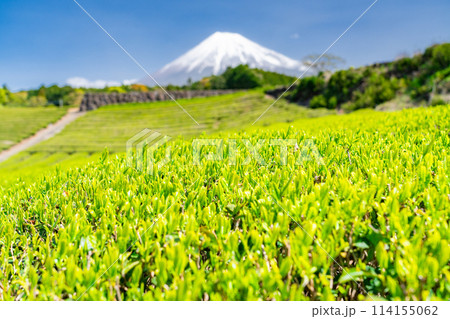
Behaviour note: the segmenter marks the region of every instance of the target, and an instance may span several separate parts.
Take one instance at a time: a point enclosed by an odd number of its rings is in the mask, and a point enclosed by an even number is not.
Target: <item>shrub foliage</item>
[[[323,73],[300,80],[294,91],[287,97],[291,100],[304,105],[308,105],[312,108],[323,107],[331,109],[337,108],[351,111],[363,108],[373,108],[378,105],[391,100],[398,94],[408,94],[414,101],[429,103],[433,88],[450,80],[450,42],[428,48],[423,54],[419,54],[412,57],[405,57],[389,63],[384,63],[356,69],[340,70],[326,77]]]

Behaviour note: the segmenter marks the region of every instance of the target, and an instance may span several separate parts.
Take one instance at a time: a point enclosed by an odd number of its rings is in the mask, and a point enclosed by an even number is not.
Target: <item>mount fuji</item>
[[[197,81],[207,76],[216,75],[223,73],[227,67],[235,67],[241,64],[247,64],[252,68],[259,68],[267,71],[271,71],[288,75],[298,76],[300,72],[307,68],[300,62],[262,46],[252,41],[237,33],[221,32],[215,32],[199,44],[172,62],[166,65],[160,70],[153,74],[154,78],[162,85],[172,84],[177,85],[181,85],[186,84],[188,80]],[[139,82],[152,86],[156,84],[150,78],[146,78]]]

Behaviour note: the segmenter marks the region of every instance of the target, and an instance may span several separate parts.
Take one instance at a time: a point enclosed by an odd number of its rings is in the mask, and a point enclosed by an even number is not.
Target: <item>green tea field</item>
[[[42,161],[74,160],[54,171],[38,174],[31,180],[14,181],[0,189],[0,300],[448,300],[450,296],[450,251],[449,247],[450,195],[449,161],[450,137],[450,106],[419,108],[389,113],[367,111],[313,118],[318,112],[297,107],[298,117],[289,112],[294,105],[280,103],[267,120],[262,119],[257,127],[248,127],[268,102],[256,92],[248,105],[227,103],[220,109],[219,99],[247,99],[240,95],[217,98],[218,113],[204,111],[198,102],[185,106],[202,126],[196,129],[173,104],[148,116],[160,104],[106,107],[90,113],[74,122],[58,135],[17,158],[27,162],[31,171]],[[175,138],[168,144],[172,150],[171,160],[150,174],[129,166],[123,152],[126,139],[146,127],[175,137],[181,134],[192,137]],[[193,138],[203,138],[223,139],[223,159],[212,161],[204,156],[214,148],[204,148],[197,163],[193,157]],[[256,160],[254,149],[250,152],[246,139],[252,146],[273,139],[295,139],[296,145],[283,149],[265,142],[256,150],[265,163]],[[2,164],[2,177],[15,172],[11,160]],[[158,161],[165,157],[162,150],[155,155]],[[111,150],[100,155],[106,145]],[[234,154],[230,143],[237,143]]]
[[[126,141],[144,128],[148,128],[170,136],[187,138],[203,134],[227,131],[238,131],[248,127],[264,110],[272,100],[265,97],[263,91],[259,91],[237,93],[215,97],[180,100],[181,104],[197,119],[200,125],[196,125],[175,103],[171,101],[142,104],[132,104],[107,106],[86,114],[69,125],[58,135],[23,152],[0,164],[0,185],[8,184],[15,181],[19,178],[33,178],[39,175],[44,171],[56,166],[65,167],[73,167],[74,163],[84,164],[97,158],[106,148],[112,153],[125,151]],[[258,124],[259,128],[279,122],[287,123],[299,118],[314,117],[336,113],[325,109],[313,110],[299,107],[295,104],[279,101]]]
[[[67,108],[47,107],[37,107],[33,108],[23,107],[0,107],[0,152],[19,142],[19,141],[32,135],[49,124],[55,122],[63,116],[67,112]]]

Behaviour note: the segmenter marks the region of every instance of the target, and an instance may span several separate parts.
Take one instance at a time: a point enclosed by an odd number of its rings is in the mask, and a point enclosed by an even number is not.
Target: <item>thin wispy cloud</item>
[[[291,34],[290,37],[292,39],[298,39],[299,38],[299,34],[297,33],[293,33],[295,34]]]

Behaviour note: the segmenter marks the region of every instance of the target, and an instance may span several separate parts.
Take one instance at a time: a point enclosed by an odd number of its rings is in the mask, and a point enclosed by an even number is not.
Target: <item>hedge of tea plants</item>
[[[163,167],[154,166],[153,176],[129,166],[124,155],[109,155],[105,152],[101,159],[84,167],[58,171],[29,183],[18,182],[0,191],[0,299],[5,300],[377,300],[448,300],[450,296],[449,246],[450,184],[449,174],[450,124],[450,106],[440,106],[387,114],[375,112],[358,123],[357,115],[352,115],[358,125],[318,130],[313,134],[297,126],[226,135],[223,143],[224,159],[220,161],[201,160],[200,165],[193,165],[191,140],[175,140],[172,144],[172,161]],[[265,165],[251,158],[243,139],[248,139],[253,146],[261,139],[287,139],[297,139],[297,145],[287,148],[286,166],[281,164],[283,158],[280,148],[263,143],[258,151]],[[236,139],[235,165],[230,165],[231,139]],[[314,119],[315,126],[331,119]],[[157,151],[157,161],[165,155]],[[305,159],[296,164],[300,154]]]

